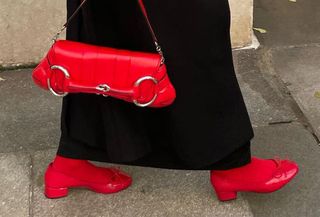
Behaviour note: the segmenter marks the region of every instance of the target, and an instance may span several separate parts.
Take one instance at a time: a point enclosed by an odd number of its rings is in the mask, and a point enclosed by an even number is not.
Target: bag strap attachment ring
[[[151,76],[145,76],[139,79],[135,82],[134,87],[139,87],[142,82],[148,80],[149,80],[153,81],[156,86],[158,84],[158,80],[155,78]],[[135,98],[133,101],[134,104],[139,107],[146,107],[150,105],[155,101],[158,96],[158,95],[156,92],[153,97],[149,102],[145,103],[139,103]]]
[[[54,90],[51,85],[51,77],[48,77],[47,80],[47,84],[48,88],[52,94],[59,97],[63,97],[67,95],[69,93],[67,92],[59,93]],[[57,65],[53,65],[49,68],[52,70],[58,70],[62,72],[64,74],[65,78],[69,79],[70,77],[70,75],[68,71],[64,67]],[[53,71],[52,71],[53,73],[55,72]]]

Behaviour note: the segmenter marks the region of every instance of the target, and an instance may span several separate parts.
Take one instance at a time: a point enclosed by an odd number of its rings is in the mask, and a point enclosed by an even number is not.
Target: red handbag
[[[164,107],[172,104],[176,97],[176,92],[168,76],[162,51],[148,18],[142,0],[138,0],[141,9],[143,13],[153,38],[158,53],[153,53],[134,51],[91,45],[83,43],[64,40],[57,40],[61,32],[65,29],[72,18],[76,15],[87,0],[84,0],[73,14],[68,20],[61,31],[55,36],[53,44],[46,56],[33,71],[32,76],[34,82],[43,89],[50,90],[55,96],[65,96],[69,93],[91,93],[114,97],[128,102],[132,102],[136,105],[142,107]]]

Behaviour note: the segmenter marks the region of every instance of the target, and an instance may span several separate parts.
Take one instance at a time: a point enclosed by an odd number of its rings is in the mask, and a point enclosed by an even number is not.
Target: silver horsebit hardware
[[[140,85],[143,81],[150,80],[156,85],[158,84],[158,80],[155,78],[151,76],[144,76],[139,79],[134,83],[134,87],[139,87]],[[67,92],[59,93],[54,90],[51,86],[51,80],[50,76],[47,80],[48,89],[49,89],[52,94],[59,97],[63,97],[69,94]],[[65,78],[69,79],[70,77],[70,75],[68,71],[64,67],[57,65],[53,65],[49,68],[51,68],[51,70],[58,70],[62,72],[64,74]],[[106,84],[99,84],[95,89],[104,93],[103,96],[107,97],[106,93],[110,91],[111,89],[112,88],[108,85]],[[152,99],[148,102],[143,104],[134,99],[133,102],[136,105],[140,107],[145,107],[150,105],[155,101],[159,94],[155,93]]]
[[[51,80],[50,76],[47,80],[47,84],[48,88],[52,94],[59,97],[63,97],[67,95],[68,94],[67,92],[61,93],[57,93],[51,86]],[[55,70],[53,69],[60,70],[62,73],[63,71],[64,76],[68,79],[70,78],[70,74],[68,72],[64,67],[56,65],[54,65],[49,68],[52,70]],[[53,72],[55,71],[51,71]]]

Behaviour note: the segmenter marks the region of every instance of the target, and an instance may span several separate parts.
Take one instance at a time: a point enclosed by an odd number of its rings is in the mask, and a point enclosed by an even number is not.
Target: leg
[[[238,149],[219,161],[215,163],[214,164],[213,166],[211,165],[207,167],[207,169],[214,170],[226,170],[235,168],[243,166],[250,163],[251,161],[251,142],[249,141],[244,145],[242,146]]]

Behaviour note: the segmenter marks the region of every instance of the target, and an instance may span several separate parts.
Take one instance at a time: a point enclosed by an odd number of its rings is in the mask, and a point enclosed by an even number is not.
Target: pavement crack
[[[32,62],[31,63],[27,63],[11,64],[0,64],[0,73],[6,71],[12,71],[22,69],[27,69],[31,68],[31,69],[35,68],[38,64],[39,63]]]
[[[287,121],[282,121],[270,122],[267,124],[272,125],[286,124],[288,124],[293,122],[293,120],[289,120]]]
[[[302,122],[302,124],[307,131],[312,135],[316,142],[317,142],[318,146],[320,146],[320,140],[318,136],[317,136],[313,127],[310,123],[311,122],[305,121],[307,122]]]
[[[314,132],[311,133],[314,138],[316,141],[319,147],[320,145],[320,140]]]

